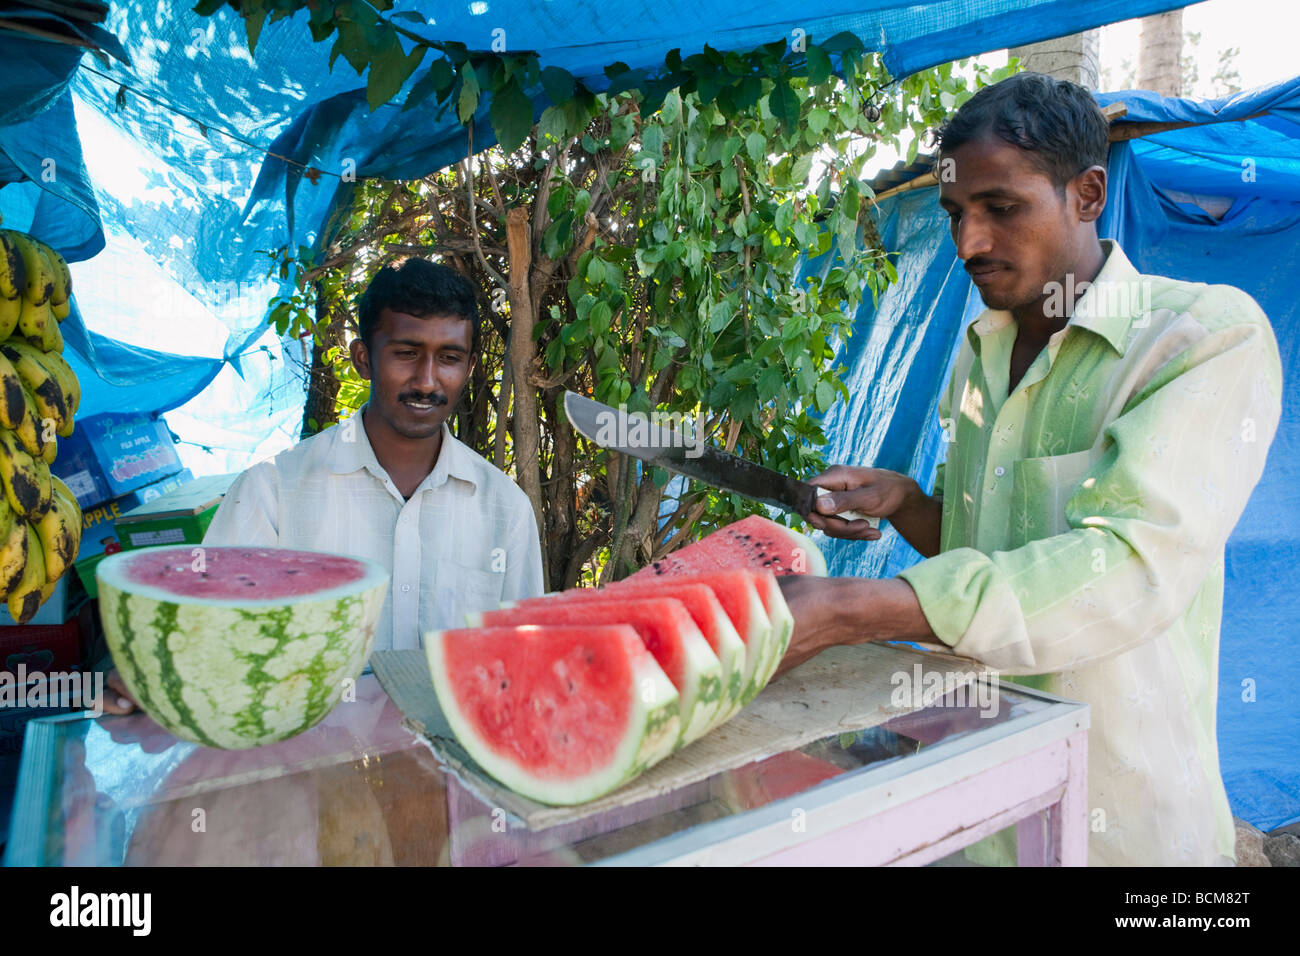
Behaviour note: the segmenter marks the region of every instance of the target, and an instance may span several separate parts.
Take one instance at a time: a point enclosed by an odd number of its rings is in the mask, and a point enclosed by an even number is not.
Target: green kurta
[[[1281,372],[1275,336],[1260,307],[1241,290],[1138,274],[1117,244],[1103,241],[1108,256],[1100,275],[1009,396],[1009,366],[1018,327],[1009,312],[987,310],[968,329],[939,410],[949,445],[934,488],[943,499],[940,554],[903,572],[935,633],[956,652],[981,660],[1035,687],[1090,704],[1089,761],[1090,865],[1206,865],[1234,855],[1234,826],[1219,771],[1215,716],[1225,543],[1261,475],[1280,414]],[[1011,862],[1004,830],[1000,862]]]

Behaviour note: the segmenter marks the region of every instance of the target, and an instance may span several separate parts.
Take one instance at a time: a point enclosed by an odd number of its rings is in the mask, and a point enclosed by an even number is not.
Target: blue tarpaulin
[[[365,103],[364,82],[342,59],[331,72],[328,45],[311,41],[306,10],[262,29],[255,59],[248,53],[244,23],[230,8],[202,18],[183,4],[113,2],[106,29],[122,40],[122,59],[74,58],[66,46],[0,32],[0,81],[17,106],[0,116],[21,126],[0,127],[0,182],[27,179],[0,191],[5,224],[41,236],[71,260],[96,258],[98,275],[142,276],[156,269],[156,284],[131,286],[131,296],[94,296],[79,305],[90,329],[105,336],[94,354],[81,353],[87,367],[104,373],[103,407],[164,410],[191,399],[168,418],[183,438],[215,449],[212,455],[182,452],[196,474],[228,470],[290,443],[297,435],[305,377],[293,343],[259,332],[270,294],[268,250],[318,244],[330,211],[347,198],[357,177],[421,177],[465,156],[469,139],[451,110],[441,117],[432,101],[403,114],[404,93],[372,114]],[[400,25],[439,41],[458,41],[473,49],[536,50],[542,65],[564,67],[597,91],[608,85],[604,67],[620,61],[632,68],[661,68],[669,51],[750,49],[774,40],[823,39],[851,30],[899,76],[936,63],[1179,6],[1178,0],[866,0],[800,4],[761,0],[740,12],[719,2],[668,0],[647,4],[544,0],[398,0],[389,15],[420,13],[425,23],[403,18]],[[176,328],[198,330],[207,362],[185,362],[195,351],[164,347]],[[476,150],[494,143],[484,102],[473,127]],[[74,265],[74,282],[85,300],[92,282]],[[169,310],[130,304],[132,299],[166,298]],[[117,340],[157,353],[114,354]],[[541,89],[531,90],[538,113],[548,103]],[[408,88],[428,70],[430,59],[408,82]],[[304,166],[322,171],[317,178],[302,176]]]
[[[1300,398],[1300,83],[1298,79],[1221,101],[1199,103],[1132,91],[1100,95],[1103,105],[1120,99],[1129,107],[1127,121],[1209,123],[1112,145],[1109,163],[1109,199],[1099,232],[1118,240],[1139,271],[1182,279],[1239,286],[1260,302],[1275,330],[1284,367],[1283,417],[1262,479],[1228,544],[1219,677],[1219,733],[1221,768],[1234,813],[1266,830],[1300,819],[1300,661],[1294,651],[1300,616],[1300,595],[1290,578],[1300,556],[1300,518],[1295,490],[1300,482],[1300,421],[1288,413]],[[946,213],[938,207],[935,189],[919,189],[882,200],[877,218],[886,248],[899,251],[899,281],[883,294],[877,307],[868,299],[855,317],[854,332],[835,359],[846,366],[850,398],[825,416],[829,461],[905,471],[929,490],[945,450],[936,407],[965,328],[984,307],[955,254]],[[891,529],[874,545],[825,541],[834,574],[891,576],[921,557]],[[1189,200],[1193,194],[1232,203],[1217,219]]]

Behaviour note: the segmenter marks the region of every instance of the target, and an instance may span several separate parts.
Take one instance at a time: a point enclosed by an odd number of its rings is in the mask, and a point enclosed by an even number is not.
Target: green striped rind
[[[126,592],[101,577],[99,583],[101,614],[110,651],[130,693],[154,720],[178,737],[216,748],[244,749],[287,739],[319,722],[340,699],[346,680],[358,678],[370,653],[387,588],[386,580],[352,596],[300,600],[288,605],[242,609],[215,604],[165,601]]]
[[[462,711],[445,667],[445,647],[449,634],[454,641],[455,630],[426,632],[424,644],[433,685],[442,711],[458,741],[478,765],[507,788],[544,804],[570,805],[588,802],[616,789],[672,753],[680,737],[679,694],[629,625],[612,625],[623,629],[632,670],[629,685],[611,692],[629,694],[631,705],[627,729],[608,765],[582,777],[566,779],[541,778],[503,756],[478,733]]]
[[[683,609],[683,645],[685,657],[685,685],[680,689],[684,724],[678,746],[683,748],[698,739],[712,728],[724,706],[730,703],[723,696],[722,667],[718,658],[693,622]]]
[[[744,688],[741,695],[741,707],[750,703],[764,687],[769,666],[774,667],[771,662],[775,645],[769,619],[754,583],[746,583],[744,600],[748,603],[750,634],[742,636],[746,647],[746,660],[744,676]]]
[[[786,653],[792,636],[794,624],[792,615],[775,576],[767,572],[756,576],[756,586],[760,589],[760,593],[771,628],[771,653],[759,689],[766,686]]]

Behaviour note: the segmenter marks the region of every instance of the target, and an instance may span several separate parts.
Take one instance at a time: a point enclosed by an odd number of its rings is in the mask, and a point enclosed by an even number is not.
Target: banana
[[[17,325],[21,313],[24,300],[22,294],[11,299],[0,296],[0,337],[7,338],[12,334]]]
[[[48,509],[52,493],[51,478],[48,465],[35,459],[22,448],[14,432],[0,428],[0,478],[9,507],[18,515],[25,517],[39,517]]]
[[[42,550],[46,581],[53,584],[66,572],[76,558],[81,536],[81,514],[74,501],[71,508],[66,499],[56,492],[50,509],[39,520],[32,523]]]
[[[58,321],[62,321],[70,312],[70,299],[72,288],[72,281],[67,261],[55,250],[46,244],[37,241],[37,245],[45,254],[52,268],[54,284],[50,302],[52,313]]]
[[[0,548],[8,537],[16,518],[12,510],[4,499],[0,496]],[[5,591],[0,587],[0,598],[3,598]],[[0,584],[3,584],[3,579],[0,575]]]
[[[4,539],[0,540],[0,599],[7,600],[9,595],[21,580],[27,561],[28,540],[25,522],[20,520],[10,512],[12,518],[9,530]]]
[[[42,591],[47,583],[45,573],[43,552],[40,542],[32,526],[24,521],[16,524],[23,528],[27,536],[27,560],[21,578],[8,597],[8,606],[13,619],[19,623],[25,623],[34,616],[42,601]]]
[[[46,422],[53,424],[53,420],[45,419],[40,416],[35,398],[24,383],[23,387],[27,408],[27,412],[14,432],[22,448],[34,458],[42,458],[45,451]]]
[[[59,326],[59,322],[51,309],[51,320],[47,320],[40,348],[44,351],[55,353],[63,352],[64,346],[64,340]]]
[[[18,341],[0,342],[0,356],[8,360],[30,392],[40,418],[54,420],[57,429],[62,429],[68,419],[72,417],[61,382],[46,362],[41,360],[44,353]],[[5,372],[4,367],[0,364],[0,376]]]
[[[40,460],[44,462],[47,466],[53,465],[57,456],[57,439],[51,436],[45,443],[40,455]]]
[[[60,353],[32,350],[34,357],[50,371],[60,383],[68,411],[68,431],[58,433],[64,438],[72,433],[71,420],[79,408],[81,397],[80,384],[72,368]]]
[[[17,244],[10,240],[8,231],[0,232],[0,299],[15,300],[26,294],[27,276],[25,263]]]
[[[40,247],[30,236],[10,230],[5,233],[11,243],[16,245],[22,258],[26,272],[25,298],[34,305],[41,306],[48,305],[54,289],[54,268]]]
[[[22,379],[14,366],[4,354],[0,351],[0,426],[10,429],[18,429],[26,416],[26,396]]]
[[[53,320],[48,302],[41,304],[34,303],[24,296],[22,303],[17,325],[17,332],[30,343],[42,349],[47,335],[47,325],[52,324],[57,326],[57,322]]]

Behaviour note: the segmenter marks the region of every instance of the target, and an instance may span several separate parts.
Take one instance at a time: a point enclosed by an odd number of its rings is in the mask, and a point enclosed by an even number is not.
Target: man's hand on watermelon
[[[104,713],[112,715],[120,715],[132,713],[137,709],[137,703],[128,690],[117,669],[113,668],[107,674],[105,679],[106,690],[102,704]]]
[[[910,585],[902,579],[829,578],[806,575],[782,575],[776,577],[795,623],[789,647],[773,678],[807,661],[832,646],[896,640],[937,642],[937,637],[932,630]]]
[[[914,480],[905,475],[883,469],[853,467],[836,465],[810,480],[811,484],[831,490],[832,494],[820,496],[816,503],[816,511],[806,516],[810,524],[832,537],[853,540],[877,540],[882,534],[863,520],[847,520],[834,516],[843,511],[855,511],[889,520],[902,537],[925,557],[933,557],[939,550],[942,499],[927,495]]]

